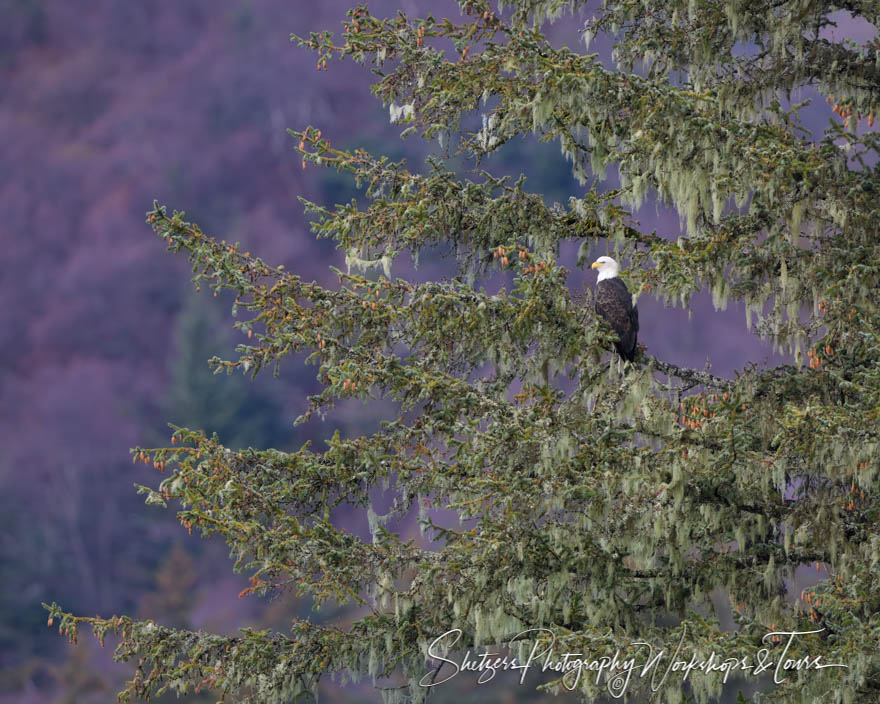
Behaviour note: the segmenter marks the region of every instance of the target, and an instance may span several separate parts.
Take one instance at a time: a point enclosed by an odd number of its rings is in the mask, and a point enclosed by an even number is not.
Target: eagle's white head
[[[606,256],[600,256],[590,267],[598,270],[598,275],[597,282],[600,282],[606,279],[617,277],[619,271],[619,267],[617,263],[613,258]]]

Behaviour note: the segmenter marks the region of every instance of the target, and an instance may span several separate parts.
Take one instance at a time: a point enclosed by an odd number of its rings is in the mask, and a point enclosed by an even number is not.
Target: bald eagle
[[[601,256],[590,267],[598,270],[597,288],[595,310],[608,323],[618,336],[615,347],[620,356],[626,360],[633,361],[635,354],[638,328],[639,328],[637,307],[633,305],[631,296],[625,284],[617,277],[619,269],[617,262],[610,257]]]

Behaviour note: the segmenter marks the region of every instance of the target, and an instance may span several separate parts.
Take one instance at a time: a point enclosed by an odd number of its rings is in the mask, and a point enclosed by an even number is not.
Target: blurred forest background
[[[343,406],[329,420],[292,428],[314,386],[315,368],[289,362],[278,379],[213,376],[205,361],[213,355],[230,357],[239,338],[231,328],[230,301],[194,293],[183,258],[170,257],[143,219],[154,198],[180,210],[212,236],[234,242],[309,279],[335,285],[329,265],[344,266],[342,253],[311,235],[297,195],[328,205],[360,196],[352,183],[332,172],[302,168],[284,128],[320,127],[336,146],[407,158],[419,170],[430,144],[400,140],[385,108],[371,97],[369,70],[350,64],[330,63],[328,72],[316,72],[313,55],[290,44],[288,34],[338,28],[353,0],[163,0],[54,2],[47,0],[0,0],[0,215],[0,301],[0,648],[0,702],[110,702],[129,671],[87,637],[75,649],[46,626],[42,601],[56,601],[76,613],[125,613],[184,627],[230,633],[243,626],[284,629],[294,614],[309,615],[309,604],[289,594],[269,600],[235,598],[248,582],[232,572],[225,545],[188,536],[169,511],[145,506],[131,484],[158,484],[154,471],[130,462],[129,447],[168,444],[167,422],[215,431],[226,445],[295,448],[310,440],[319,448],[337,426],[346,435],[374,426],[361,405]],[[776,364],[783,358],[747,331],[742,307],[715,312],[707,295],[685,309],[668,309],[646,296],[639,301],[643,343],[659,358],[728,375],[749,363]],[[555,146],[531,140],[509,145],[482,167],[496,174],[528,174],[528,190],[543,192],[550,203],[583,193]],[[508,686],[464,692],[472,682],[446,687],[437,700],[484,701],[544,700],[509,677]],[[374,0],[373,12],[459,16],[458,6],[449,0]],[[636,216],[643,227],[673,238],[680,234],[678,215],[650,201]],[[549,30],[554,42],[583,51],[578,23],[567,19]],[[328,701],[376,701],[372,689],[327,686]],[[822,96],[804,114],[806,126],[819,136],[831,113]],[[836,39],[874,37],[874,27],[860,26],[841,16]],[[418,278],[448,275],[450,262],[427,257]],[[576,271],[573,284],[592,285],[595,278]],[[608,56],[608,42],[592,45]],[[188,701],[215,701],[202,694]]]

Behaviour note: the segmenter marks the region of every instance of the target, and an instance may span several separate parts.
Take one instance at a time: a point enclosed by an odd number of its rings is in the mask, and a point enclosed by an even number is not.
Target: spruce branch
[[[736,389],[736,381],[722,378],[703,371],[679,366],[659,359],[647,353],[643,353],[650,367],[670,376],[689,382],[690,387],[701,385],[712,388],[730,391]]]

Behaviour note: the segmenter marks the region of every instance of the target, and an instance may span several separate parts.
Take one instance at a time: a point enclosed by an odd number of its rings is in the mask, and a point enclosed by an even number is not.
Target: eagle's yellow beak
[[[596,261],[597,262],[593,262],[591,266],[592,269],[596,269],[601,268],[602,264],[600,262]]]

